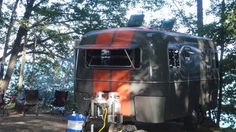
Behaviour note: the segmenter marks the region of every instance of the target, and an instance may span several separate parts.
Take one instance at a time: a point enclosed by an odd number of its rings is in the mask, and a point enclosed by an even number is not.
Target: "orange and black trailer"
[[[106,125],[109,131],[118,125],[141,123],[162,123],[171,120],[183,118],[190,116],[193,112],[197,112],[199,116],[203,116],[205,111],[216,107],[217,101],[219,82],[219,76],[217,55],[217,51],[213,42],[206,38],[193,36],[181,33],[164,31],[140,27],[128,27],[124,28],[109,29],[89,32],[83,36],[81,41],[75,48],[75,86],[74,91],[79,113],[86,115],[87,119],[85,124],[87,123],[86,131],[93,131],[100,122],[100,127]]]

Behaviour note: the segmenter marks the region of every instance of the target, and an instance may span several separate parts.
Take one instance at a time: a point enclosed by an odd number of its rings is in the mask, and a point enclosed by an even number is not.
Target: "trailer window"
[[[138,48],[136,49],[128,49],[110,50],[103,50],[105,49],[99,50],[86,50],[86,55],[85,61],[86,59],[86,65],[89,67],[119,67],[134,68],[138,68],[140,65],[140,49]]]
[[[176,49],[169,49],[169,67],[171,68],[175,67],[179,67],[180,66],[179,61],[179,51]]]

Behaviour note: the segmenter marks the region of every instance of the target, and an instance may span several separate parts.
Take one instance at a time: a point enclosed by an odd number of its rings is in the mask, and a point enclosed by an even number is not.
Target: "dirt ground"
[[[67,123],[66,116],[58,115],[45,114],[41,114],[37,117],[33,114],[27,114],[24,118],[22,114],[11,114],[8,116],[1,116],[0,114],[0,132],[64,132],[66,131]],[[144,126],[140,129],[145,130],[148,132],[220,132],[220,130],[216,128],[212,127],[207,127],[203,125],[203,126],[198,129],[194,131],[186,131],[184,128],[182,123],[179,123],[172,122],[164,124],[160,124],[153,126]]]
[[[177,122],[167,122],[169,123],[155,124],[154,126],[152,125],[148,125],[140,127],[139,129],[144,130],[148,132],[221,132],[219,128],[213,127],[209,127],[208,124],[204,124],[201,126],[200,126],[195,130],[186,130],[186,128],[185,128],[183,123]]]
[[[22,114],[11,114],[8,116],[3,116],[5,117],[0,116],[0,132],[64,132],[66,131],[67,123],[66,117],[64,117],[61,115],[40,114],[39,115],[37,118],[35,115],[36,114],[26,114],[26,116],[24,118]]]

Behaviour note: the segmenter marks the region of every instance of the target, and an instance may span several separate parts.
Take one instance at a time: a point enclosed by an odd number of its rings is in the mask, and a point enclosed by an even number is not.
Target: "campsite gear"
[[[67,100],[68,95],[68,91],[66,91],[56,90],[55,92],[54,99],[52,103],[52,105],[51,112],[54,113],[55,111],[59,111],[63,116],[65,113],[65,107]]]
[[[25,93],[22,89],[21,91],[19,91],[16,97],[16,110],[18,113],[22,113],[23,111],[25,100]]]
[[[67,127],[66,132],[82,132],[83,126],[85,120],[85,116],[84,116],[81,114],[76,114],[74,110],[73,113],[73,114],[69,116],[68,116],[67,120],[68,118],[68,123]]]
[[[33,109],[34,107],[34,112],[36,115],[37,117],[38,115],[39,99],[39,94],[38,90],[25,90],[25,101],[23,109],[23,116],[25,116],[28,111]]]

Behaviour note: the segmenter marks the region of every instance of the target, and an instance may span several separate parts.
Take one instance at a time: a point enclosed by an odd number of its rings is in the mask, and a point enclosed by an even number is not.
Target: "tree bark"
[[[32,64],[32,68],[31,75],[32,75],[29,81],[30,85],[33,86],[34,86],[33,83],[35,80],[34,81],[35,77],[35,73],[34,69],[35,63],[35,52],[34,54],[37,43],[37,38],[35,35],[34,46],[33,44],[33,48],[32,52],[33,50],[32,57],[33,60]]]
[[[220,77],[219,84],[220,82],[219,90],[219,94],[218,109],[217,113],[216,122],[216,123],[219,128],[220,122],[220,118],[222,110],[222,96],[223,82],[223,74],[222,69],[222,65],[220,62],[219,73]],[[222,61],[224,52],[224,46],[221,46],[220,55],[220,61]]]
[[[226,34],[224,28],[224,24],[226,19],[225,16],[225,0],[222,0],[221,5],[221,21],[220,19],[221,27],[220,36],[219,36],[220,38],[218,43],[219,43],[221,48],[220,53],[220,61],[222,61],[224,53],[224,46],[226,38]],[[219,94],[218,108],[217,117],[217,122],[216,122],[219,127],[220,122],[220,118],[222,110],[222,98],[223,94],[222,96],[223,82],[223,77],[222,64],[218,65],[221,67],[219,67],[220,71],[219,69],[220,73],[220,79]]]
[[[0,0],[0,15],[1,15],[2,10],[2,6],[3,0]],[[0,16],[0,17],[1,17],[2,16]]]
[[[13,8],[10,20],[7,31],[5,43],[3,54],[3,58],[2,56],[3,60],[2,58],[3,64],[5,62],[6,52],[7,54],[9,40],[11,35],[12,28],[14,24],[16,15],[16,11],[19,0],[16,0],[15,4]]]
[[[11,54],[8,66],[6,73],[6,74],[3,80],[1,80],[1,84],[0,82],[1,88],[6,90],[8,87],[11,77],[13,73],[14,69],[17,59],[17,58],[19,51],[20,46],[21,48],[22,37],[27,34],[27,27],[28,25],[24,23],[22,23],[20,26],[18,31],[17,34],[16,38],[13,45],[12,54]],[[27,0],[27,3],[26,8],[22,22],[25,22],[27,23],[31,15],[33,7],[35,0]]]
[[[24,40],[23,49],[22,54],[22,58],[20,70],[19,80],[18,84],[17,91],[21,91],[19,90],[23,89],[24,77],[24,68],[26,60],[26,50],[25,46],[27,43],[27,35],[25,35]]]
[[[197,0],[197,31],[199,36],[202,36],[203,20],[203,5],[202,0]]]
[[[19,0],[16,0],[16,1],[12,10],[12,12],[10,20],[7,31],[6,36],[5,44],[2,58],[1,63],[2,61],[1,66],[1,72],[4,73],[5,57],[6,59],[8,47],[9,41],[11,34],[12,28],[14,24],[16,15],[16,11]],[[3,74],[1,74],[2,76],[0,77],[1,79],[3,78]]]

